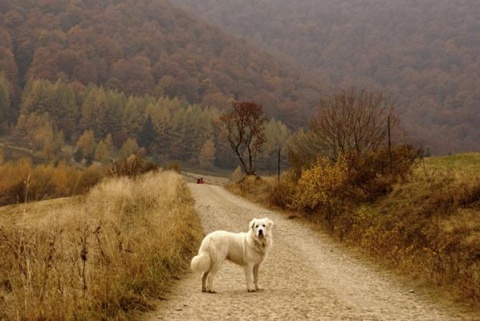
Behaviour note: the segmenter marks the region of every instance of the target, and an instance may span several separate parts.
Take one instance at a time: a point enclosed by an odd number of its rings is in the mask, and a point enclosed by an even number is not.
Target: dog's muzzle
[[[259,229],[258,232],[258,236],[260,237],[264,237],[265,235],[264,236],[264,231],[261,229]]]

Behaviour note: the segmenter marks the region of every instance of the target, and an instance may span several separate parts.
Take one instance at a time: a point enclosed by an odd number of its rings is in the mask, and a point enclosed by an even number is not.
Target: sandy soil
[[[392,275],[334,242],[326,235],[312,230],[297,220],[290,220],[283,215],[264,209],[232,194],[217,185],[188,183],[196,203],[196,207],[206,233],[219,229],[238,232],[247,230],[248,222],[253,218],[269,217],[275,222],[274,233],[274,244],[269,256],[260,269],[260,286],[264,288],[262,292],[247,293],[243,269],[231,263],[225,263],[214,281],[215,294],[202,293],[200,275],[189,273],[184,279],[180,280],[165,301],[161,302],[158,310],[151,316],[151,320],[337,320],[480,320],[480,318],[454,307],[441,306],[398,282]]]

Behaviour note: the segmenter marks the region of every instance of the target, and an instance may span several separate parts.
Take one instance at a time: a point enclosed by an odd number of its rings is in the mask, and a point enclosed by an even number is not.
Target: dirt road
[[[333,241],[326,235],[313,231],[301,223],[260,207],[231,194],[218,185],[204,185],[188,184],[196,201],[196,208],[201,216],[203,227],[207,233],[217,229],[223,229],[238,232],[247,230],[248,222],[253,218],[269,217],[275,222],[274,233],[274,244],[269,256],[260,271],[260,284],[265,291],[251,293],[247,293],[243,269],[230,263],[225,263],[214,281],[215,294],[202,293],[200,275],[190,274],[179,282],[166,301],[163,301],[151,320],[324,320],[480,320],[472,315],[450,307],[442,307],[421,296],[407,287],[398,284],[390,274],[352,254]]]

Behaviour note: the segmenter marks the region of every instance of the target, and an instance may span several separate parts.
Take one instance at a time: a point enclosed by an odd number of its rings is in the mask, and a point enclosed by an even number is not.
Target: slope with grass
[[[431,289],[441,296],[453,301],[459,300],[478,307],[480,302],[480,180],[480,153],[468,153],[441,157],[425,158],[415,165],[411,174],[402,181],[393,186],[391,192],[371,203],[366,202],[358,203],[334,213],[310,212],[312,213],[297,213],[326,228],[330,234],[346,243],[361,249],[399,273]],[[248,180],[232,187],[235,192],[269,206],[279,205],[276,178],[263,178],[255,180]],[[285,182],[289,177],[283,176],[281,182]]]
[[[173,172],[154,172],[134,179],[122,178],[105,180],[84,196],[0,208],[0,301],[0,320],[132,320],[139,317],[139,313],[152,309],[157,299],[164,295],[170,283],[188,264],[193,252],[192,246],[199,241],[201,230],[189,193],[181,176]]]

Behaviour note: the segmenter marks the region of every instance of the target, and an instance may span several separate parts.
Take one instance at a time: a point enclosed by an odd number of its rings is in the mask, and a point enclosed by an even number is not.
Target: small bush
[[[230,182],[240,182],[243,178],[244,176],[243,171],[242,171],[240,166],[236,166],[238,167],[231,173],[230,178]]]
[[[297,185],[296,183],[298,179],[294,170],[290,170],[282,174],[277,184],[273,187],[272,192],[269,197],[270,202],[276,206],[285,209],[289,208],[291,203],[292,205],[295,200],[295,192]]]
[[[170,162],[167,166],[167,169],[170,170],[176,171],[177,173],[181,173],[181,167],[180,162],[176,161],[172,161],[174,162]]]
[[[101,181],[105,176],[105,171],[100,165],[92,164],[84,171],[80,174],[77,180],[75,188],[75,194],[83,194],[89,191],[93,187]]]
[[[32,171],[32,166],[30,161],[26,159],[22,159],[17,162],[8,162],[0,166],[0,205],[12,204],[22,202],[25,200],[25,195],[28,181]]]
[[[302,211],[311,212],[322,210],[328,210],[334,208],[337,204],[343,200],[344,193],[347,187],[348,171],[346,159],[341,157],[336,163],[332,163],[328,158],[320,157],[311,168],[303,171],[296,185],[292,202],[289,206],[293,209]]]
[[[132,155],[124,160],[120,161],[116,161],[109,167],[108,172],[109,176],[119,177],[126,176],[132,178],[140,175],[157,169],[158,168],[153,162],[148,162],[136,155]]]
[[[363,154],[351,153],[345,155],[349,174],[349,185],[357,190],[356,194],[359,201],[372,201],[379,197],[384,196],[392,190],[392,186],[401,179],[405,179],[410,172],[412,167],[419,155],[419,150],[407,145],[399,145],[391,149],[385,148]]]

